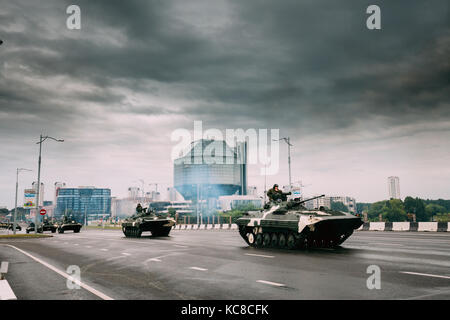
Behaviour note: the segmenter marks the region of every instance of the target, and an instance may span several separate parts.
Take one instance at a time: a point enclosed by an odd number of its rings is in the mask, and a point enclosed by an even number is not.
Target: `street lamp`
[[[35,224],[35,234],[37,234],[37,219],[39,211],[39,204],[40,198],[39,200],[40,192],[40,174],[41,162],[42,144],[45,140],[50,139],[51,139],[57,142],[64,142],[64,140],[62,139],[58,139],[48,136],[42,136],[42,133],[40,136],[40,141],[35,144],[39,144],[39,149],[38,170],[38,175],[37,190],[36,203]]]
[[[17,207],[18,189],[18,178],[19,172],[26,171],[31,171],[33,170],[22,168],[17,168],[16,175],[16,187],[15,202],[15,206],[13,222],[13,233],[15,236],[16,232],[16,225]]]
[[[290,147],[293,146],[290,142],[290,137],[285,137],[278,139],[279,140],[273,139],[273,141],[278,141],[283,140],[287,143],[288,147],[288,158],[289,176],[289,188],[292,189],[291,176],[291,160],[290,151]]]

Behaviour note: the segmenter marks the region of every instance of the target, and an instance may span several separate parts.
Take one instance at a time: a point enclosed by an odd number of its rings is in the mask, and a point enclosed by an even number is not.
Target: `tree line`
[[[416,222],[441,221],[445,222],[450,221],[450,200],[442,200],[444,199],[432,200],[429,199],[425,200],[417,197],[415,198],[408,196],[404,200],[396,199],[384,200],[373,203],[357,203],[357,211],[360,215],[367,211],[369,221],[379,221],[379,215],[381,214],[383,221],[391,222],[412,221],[412,216],[416,215]]]

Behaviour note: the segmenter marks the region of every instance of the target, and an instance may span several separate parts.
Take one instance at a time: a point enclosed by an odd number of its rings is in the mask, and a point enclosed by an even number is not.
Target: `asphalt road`
[[[0,261],[9,261],[9,271],[6,276],[18,299],[246,299],[450,299],[450,233],[392,232],[356,232],[338,249],[321,249],[302,251],[249,248],[236,231],[172,231],[169,237],[155,238],[144,235],[141,239],[127,238],[118,230],[83,230],[78,234],[71,233],[55,234],[53,238],[0,240]],[[80,289],[67,289],[67,279],[62,274],[71,264],[80,268],[82,285]],[[380,279],[381,289],[368,289],[367,280],[372,274],[367,274],[367,267],[375,265],[381,269]]]

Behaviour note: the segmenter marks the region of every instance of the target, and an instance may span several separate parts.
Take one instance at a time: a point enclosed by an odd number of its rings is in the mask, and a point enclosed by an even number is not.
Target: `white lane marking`
[[[366,245],[376,245],[391,246],[404,246],[403,244],[387,243],[369,243]]]
[[[6,279],[4,280],[0,280],[0,300],[17,300],[17,298],[14,293]]]
[[[88,248],[92,248],[92,246],[88,246],[90,245],[84,247]]]
[[[245,253],[245,255],[250,256],[262,257],[267,258],[273,258],[276,256],[263,255],[259,254],[255,254]]]
[[[74,246],[78,246],[80,244],[73,244]]]
[[[285,285],[283,284],[273,282],[269,281],[261,280],[257,280],[256,282],[270,285],[280,287],[285,287]]]
[[[207,271],[208,269],[197,267],[192,267],[188,268],[191,269],[201,271]]]
[[[6,245],[13,248],[24,254],[29,257],[48,268],[53,271],[57,273],[65,278],[75,282],[80,286],[87,290],[88,291],[104,300],[114,300],[114,299],[101,292],[82,282],[73,278],[73,277],[60,270],[44,261],[12,245]]]
[[[188,246],[180,245],[172,245],[175,247],[184,248],[188,248]]]
[[[68,244],[68,242],[64,242],[63,244]]]
[[[104,249],[99,249],[102,251],[108,251],[108,249],[102,248]]]
[[[431,274],[418,273],[414,272],[400,271],[400,273],[406,274],[417,275],[431,277],[447,279],[450,279],[450,276],[435,275]]]
[[[144,263],[152,261],[157,262],[161,262],[161,260],[157,258],[152,258],[145,260]]]
[[[129,253],[123,252],[122,255],[129,256],[131,254]]]
[[[1,261],[0,271],[0,275],[2,274],[6,274],[8,271],[9,262],[5,261],[3,261],[2,263]]]

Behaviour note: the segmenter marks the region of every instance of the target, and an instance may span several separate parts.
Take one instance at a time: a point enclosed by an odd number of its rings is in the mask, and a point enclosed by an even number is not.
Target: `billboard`
[[[23,208],[29,209],[31,208],[35,208],[36,206],[36,191],[33,189],[25,189],[24,192],[24,201]]]

